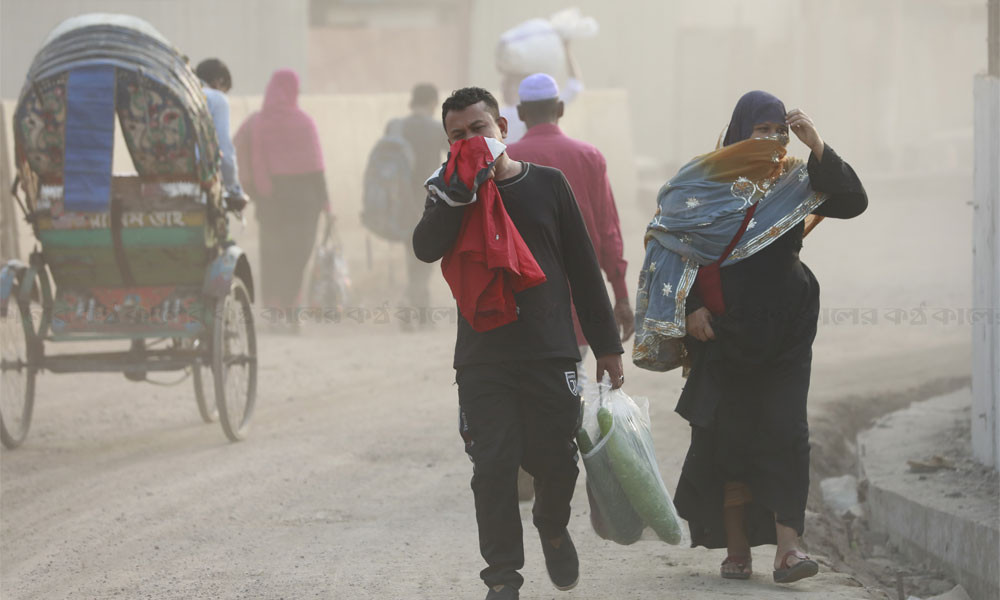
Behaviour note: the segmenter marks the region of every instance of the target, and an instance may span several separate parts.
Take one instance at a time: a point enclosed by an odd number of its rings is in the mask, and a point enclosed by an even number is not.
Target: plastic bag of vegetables
[[[584,389],[583,417],[578,440],[586,471],[587,492],[591,507],[591,523],[596,533],[603,538],[627,545],[638,541],[648,526],[660,540],[670,544],[680,544],[682,537],[682,530],[670,495],[660,475],[651,438],[647,401],[643,397],[633,401],[622,389],[613,390],[606,383],[596,384],[590,383]]]

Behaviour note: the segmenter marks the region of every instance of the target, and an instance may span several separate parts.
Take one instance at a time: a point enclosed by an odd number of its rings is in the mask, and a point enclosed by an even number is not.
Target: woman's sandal
[[[752,557],[749,555],[742,556],[728,555],[726,559],[721,563],[720,574],[721,578],[731,579],[746,580],[750,578],[752,574]],[[726,567],[730,565],[734,565],[738,567],[740,571],[727,571]]]
[[[791,583],[806,578],[814,576],[818,573],[819,567],[817,562],[812,559],[807,555],[802,553],[797,550],[789,550],[782,558],[779,569],[773,571],[773,578],[775,583]],[[793,556],[797,557],[800,561],[790,567],[788,564],[788,559]]]

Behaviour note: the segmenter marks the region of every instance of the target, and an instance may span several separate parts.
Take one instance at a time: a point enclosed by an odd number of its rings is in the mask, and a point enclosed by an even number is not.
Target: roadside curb
[[[858,434],[860,479],[867,482],[866,506],[872,529],[886,534],[891,542],[912,559],[939,565],[967,589],[974,600],[984,600],[1000,597],[1000,515],[995,487],[996,476],[981,466],[965,471],[951,467],[925,473],[913,472],[906,462],[950,455],[956,444],[956,433],[968,429],[971,391],[967,388],[915,404],[878,419],[871,428]],[[980,469],[986,476],[975,478],[976,485],[967,485],[969,479],[977,474]]]

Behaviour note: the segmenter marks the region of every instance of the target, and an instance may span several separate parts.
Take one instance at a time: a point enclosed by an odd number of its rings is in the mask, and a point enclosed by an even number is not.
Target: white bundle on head
[[[501,73],[517,75],[541,72],[556,74],[562,73],[565,68],[566,57],[563,39],[548,20],[539,18],[527,21],[503,33],[498,43],[496,55],[496,66]]]
[[[497,48],[496,59],[497,69],[502,73],[514,75],[526,75],[532,73],[547,73],[558,78],[564,73],[566,64],[565,41],[593,37],[598,33],[599,28],[595,18],[583,16],[577,7],[560,10],[548,19],[537,18],[526,21],[504,32],[500,37]]]

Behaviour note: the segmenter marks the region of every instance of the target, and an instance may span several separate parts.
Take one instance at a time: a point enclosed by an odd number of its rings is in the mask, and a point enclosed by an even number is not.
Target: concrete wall
[[[465,85],[468,68],[469,20],[470,3],[466,0],[380,0],[361,2],[345,2],[338,0],[313,0],[314,13],[326,7],[323,17],[315,18],[309,33],[309,93],[389,93],[409,91],[415,83],[427,81],[436,84],[443,93]]]
[[[874,422],[872,428],[858,434],[860,478],[868,481],[865,508],[869,525],[874,531],[887,534],[890,542],[917,564],[930,564],[966,589],[973,600],[994,600],[1000,597],[1000,528],[995,482],[991,485],[977,479],[981,472],[963,465],[954,471],[945,470],[921,475],[910,471],[906,461],[924,459],[941,454],[953,458],[953,437],[960,434],[970,401],[968,388],[947,395],[913,403],[907,408],[880,418]],[[956,490],[962,495],[955,499]],[[966,453],[959,451],[958,458]]]
[[[305,78],[308,62],[308,0],[3,0],[0,4],[0,98],[15,98],[19,95],[28,67],[48,33],[66,18],[89,12],[128,13],[147,20],[196,65],[203,58],[218,57],[227,62],[233,74],[235,93],[261,93],[272,71],[282,67],[296,68]]]
[[[984,464],[996,467],[1000,462],[1000,431],[997,421],[1000,410],[1000,78],[983,74],[975,79],[975,142],[973,242],[974,246],[973,279],[973,306],[983,310],[988,317],[972,323],[973,341],[973,384],[972,437],[974,456]]]
[[[333,204],[342,222],[352,227],[360,224],[358,217],[361,208],[362,178],[369,152],[383,132],[385,123],[391,118],[407,113],[408,94],[375,94],[371,95],[306,95],[301,98],[300,106],[314,118],[320,132]],[[625,132],[629,127],[628,98],[622,90],[596,90],[582,102],[577,114],[563,121],[564,129],[570,134],[605,148],[613,187],[616,193],[625,198],[633,198],[635,193],[633,158],[631,142]],[[245,118],[259,107],[260,97],[235,97],[231,102],[234,131]]]

